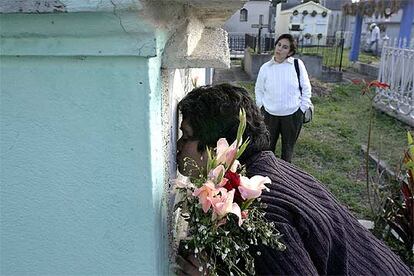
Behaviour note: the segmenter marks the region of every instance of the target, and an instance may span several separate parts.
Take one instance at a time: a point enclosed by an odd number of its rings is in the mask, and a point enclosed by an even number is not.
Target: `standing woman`
[[[298,76],[295,69],[294,60],[293,56],[296,52],[296,42],[291,34],[283,34],[276,40],[274,54],[271,60],[261,66],[255,86],[256,102],[258,106],[262,111],[264,115],[266,124],[270,133],[270,149],[274,151],[280,134],[282,141],[282,151],[281,158],[290,163],[293,155],[294,146],[301,130],[304,113],[311,105],[311,87],[307,71],[302,61],[298,60],[300,86],[303,88],[301,92],[299,88]]]

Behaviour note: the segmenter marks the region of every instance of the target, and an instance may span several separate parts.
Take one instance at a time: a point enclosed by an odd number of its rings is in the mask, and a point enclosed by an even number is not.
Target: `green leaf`
[[[240,146],[240,147],[237,153],[236,159],[238,159],[243,153],[248,145],[250,141],[249,138]]]
[[[413,158],[414,154],[414,145],[410,145],[412,146],[409,146],[408,150],[409,152],[410,158]]]
[[[410,132],[408,130],[407,135],[408,145],[413,145],[414,142],[412,136]]]
[[[410,160],[408,161],[404,164],[407,169],[414,169],[414,161]]]
[[[246,113],[244,109],[240,109],[239,114],[239,124],[237,134],[237,147],[241,146],[240,145],[240,142],[244,133],[246,126]]]

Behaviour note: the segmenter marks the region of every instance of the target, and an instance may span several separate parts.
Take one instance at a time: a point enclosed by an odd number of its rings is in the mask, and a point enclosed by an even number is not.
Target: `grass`
[[[317,178],[322,183],[345,205],[359,218],[371,218],[366,189],[364,162],[364,156],[361,150],[361,145],[367,143],[369,100],[366,96],[362,96],[355,85],[337,85],[330,95],[312,98],[315,108],[314,120],[308,124],[304,125],[295,149],[295,155],[292,162]],[[398,121],[380,112],[376,112],[373,127],[371,147],[391,168],[398,168],[406,145],[406,132],[408,128]],[[250,82],[239,83],[254,96],[254,83]],[[276,154],[281,151],[277,147]]]

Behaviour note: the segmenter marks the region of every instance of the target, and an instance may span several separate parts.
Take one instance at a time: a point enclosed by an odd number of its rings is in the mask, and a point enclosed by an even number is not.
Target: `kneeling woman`
[[[268,176],[272,183],[266,186],[271,190],[262,192],[261,201],[267,204],[266,215],[267,219],[273,222],[282,235],[281,242],[286,245],[286,250],[280,251],[264,246],[259,251],[263,253],[255,259],[256,274],[263,275],[412,275],[408,268],[388,247],[366,230],[350,212],[340,204],[326,188],[313,177],[294,166],[275,157],[273,152],[269,150],[269,135],[260,112],[255,103],[244,89],[226,84],[221,85],[202,87],[193,90],[179,103],[178,107],[183,116],[182,126],[183,136],[179,139],[177,147],[177,161],[180,172],[186,175],[191,174],[191,168],[184,166],[184,160],[190,158],[196,162],[198,167],[206,169],[206,146],[213,148],[219,138],[226,138],[228,142],[236,139],[239,122],[239,110],[243,108],[246,112],[247,124],[243,139],[249,138],[251,142],[238,160],[246,167],[247,176],[259,175]],[[183,272],[192,275],[199,274],[197,265],[192,262],[179,257],[177,261]]]

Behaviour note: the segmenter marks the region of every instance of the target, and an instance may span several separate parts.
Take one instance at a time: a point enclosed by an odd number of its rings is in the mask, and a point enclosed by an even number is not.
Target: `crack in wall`
[[[116,4],[112,1],[114,0],[110,0],[110,1],[113,6],[113,12],[115,16],[119,19],[119,23],[121,27],[125,33],[129,34],[129,33],[124,26],[122,22],[122,19],[120,15],[117,11],[117,9]]]

